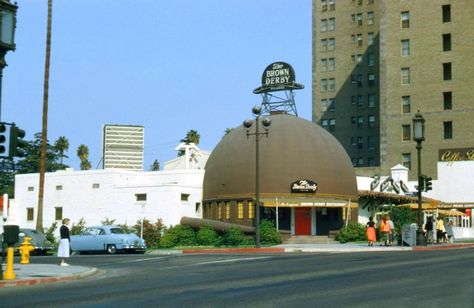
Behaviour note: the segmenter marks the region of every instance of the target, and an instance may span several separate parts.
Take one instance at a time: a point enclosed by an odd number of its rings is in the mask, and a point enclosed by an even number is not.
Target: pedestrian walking
[[[453,223],[453,221],[449,221],[446,227],[447,240],[449,243],[453,243],[454,241]]]
[[[376,241],[376,233],[375,224],[373,220],[373,216],[369,217],[369,221],[366,225],[366,234],[368,242],[368,246],[373,246],[373,245]]]
[[[380,224],[381,239],[383,244],[386,246],[390,245],[389,244],[390,228],[390,226],[387,219],[387,215],[384,215]]]
[[[427,216],[427,221],[425,225],[425,229],[427,238],[427,243],[429,244],[433,244],[434,242],[433,225],[433,220],[431,216],[429,216],[428,218]]]
[[[445,232],[444,229],[444,223],[442,218],[440,217],[438,217],[438,220],[436,224],[437,239],[437,243],[443,242],[443,236],[444,238],[443,232]]]
[[[389,236],[389,241],[388,246],[392,246],[393,244],[395,231],[395,227],[393,221],[391,220],[389,216],[387,216],[387,221],[389,225],[390,229]]]
[[[63,266],[69,266],[69,264],[65,262],[65,259],[70,257],[70,234],[68,226],[70,219],[66,218],[65,217],[62,221],[62,225],[60,228],[60,238],[58,248],[58,257],[60,257],[61,261],[60,265]]]

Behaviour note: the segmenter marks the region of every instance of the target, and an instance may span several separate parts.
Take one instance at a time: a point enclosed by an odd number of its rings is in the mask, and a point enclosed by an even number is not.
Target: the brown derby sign
[[[444,162],[452,163],[458,161],[474,161],[474,148],[459,148],[457,149],[443,149],[439,150],[439,161]]]
[[[316,182],[310,180],[304,179],[302,179],[291,183],[291,193],[314,193],[317,191],[318,185]]]
[[[263,73],[262,78],[262,86],[273,88],[279,88],[287,84],[295,82],[295,73],[292,67],[288,63],[282,62],[275,62],[266,67]]]

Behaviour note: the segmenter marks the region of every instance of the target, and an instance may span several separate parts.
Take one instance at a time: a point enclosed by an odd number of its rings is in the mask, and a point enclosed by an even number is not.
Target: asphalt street
[[[70,264],[96,267],[100,269],[97,275],[76,281],[16,288],[0,289],[0,307],[119,307],[143,305],[157,307],[354,307],[467,307],[474,308],[474,248],[445,251],[342,253],[195,255],[90,255],[72,256]],[[58,263],[57,257],[33,257],[31,262],[46,263]]]

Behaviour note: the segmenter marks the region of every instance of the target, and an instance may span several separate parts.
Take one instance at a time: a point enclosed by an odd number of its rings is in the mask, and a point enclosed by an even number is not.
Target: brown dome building
[[[261,219],[269,219],[275,221],[279,230],[287,230],[293,235],[326,235],[332,230],[338,230],[348,216],[357,222],[357,188],[356,177],[350,159],[341,145],[329,132],[312,122],[287,114],[275,114],[270,116],[271,122],[267,136],[261,134],[259,144],[260,158],[259,162]],[[254,225],[254,214],[256,158],[255,135],[247,136],[244,126],[239,126],[226,135],[213,151],[206,164],[203,188],[204,218],[246,225]],[[263,132],[265,128],[260,124],[259,130]],[[347,208],[351,208],[351,214],[347,215]]]

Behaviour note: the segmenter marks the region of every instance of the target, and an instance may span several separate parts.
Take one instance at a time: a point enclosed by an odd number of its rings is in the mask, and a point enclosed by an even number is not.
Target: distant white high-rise
[[[103,169],[124,169],[138,171],[143,171],[144,151],[144,127],[135,125],[104,125],[103,130]]]

